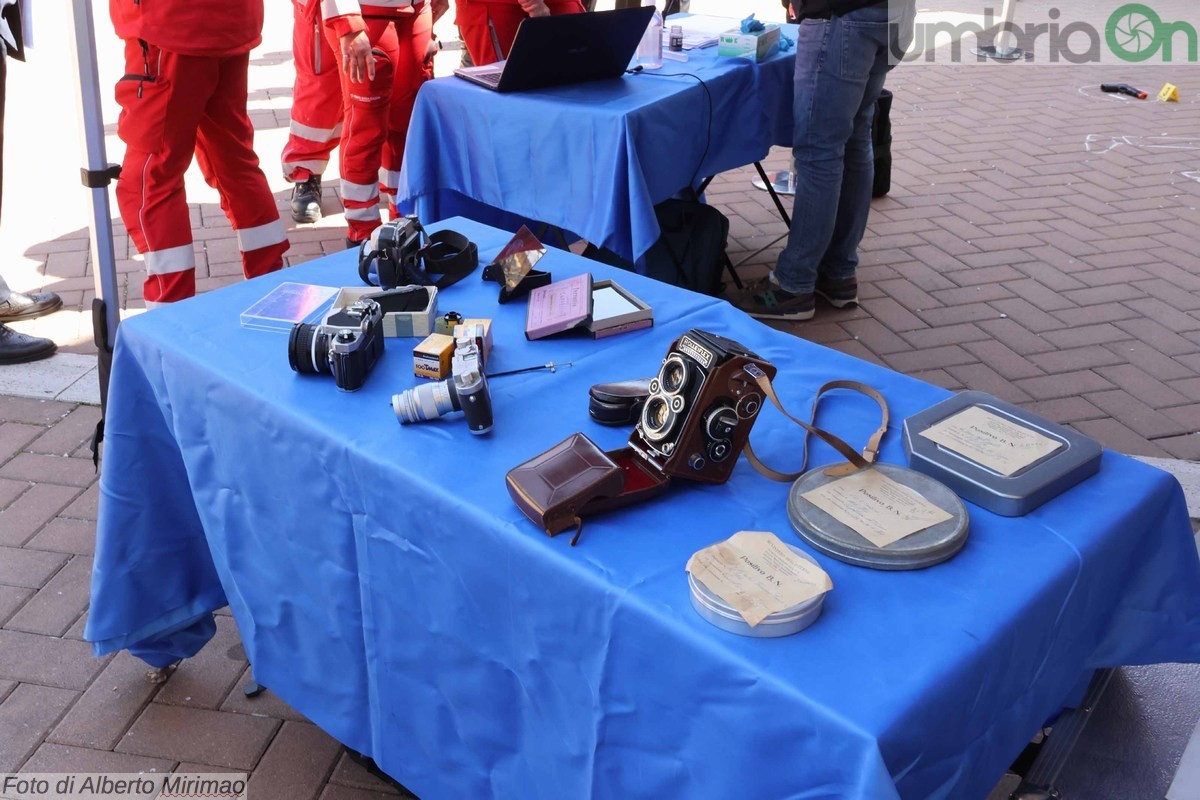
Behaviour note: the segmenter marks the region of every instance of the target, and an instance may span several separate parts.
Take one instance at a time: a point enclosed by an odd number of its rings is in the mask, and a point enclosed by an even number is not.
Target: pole
[[[93,12],[91,0],[72,0],[72,52],[79,77],[76,87],[76,97],[82,129],[81,147],[84,166],[81,170],[82,183],[91,191],[92,221],[90,229],[90,250],[96,293],[92,308],[94,337],[98,350],[98,366],[102,413],[106,407],[113,348],[119,323],[119,299],[108,186],[119,175],[120,167],[108,164],[105,150],[104,125],[100,101],[100,86],[95,48]]]
[[[1019,41],[1012,31],[1016,4],[1016,0],[1004,0],[1002,11],[1002,21],[998,32],[995,38],[995,44],[973,48],[976,55],[1001,61],[1027,61],[1033,59],[1034,54],[1023,50],[1019,47]]]

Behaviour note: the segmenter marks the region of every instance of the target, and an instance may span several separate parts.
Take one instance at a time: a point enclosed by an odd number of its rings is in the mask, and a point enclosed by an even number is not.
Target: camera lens
[[[673,354],[667,358],[660,372],[661,383],[663,391],[669,394],[677,394],[685,388],[689,377],[689,370],[687,365],[678,354]]]
[[[320,325],[299,323],[293,326],[289,337],[288,352],[289,364],[294,371],[304,374],[333,374],[328,358],[329,335],[320,332]]]
[[[666,437],[670,432],[676,420],[676,416],[670,407],[669,401],[661,395],[649,397],[643,409],[641,419],[642,431],[646,438],[656,442]]]
[[[447,380],[430,384],[423,384],[393,396],[392,401],[393,410],[401,424],[413,423],[431,420],[460,409],[456,394]]]

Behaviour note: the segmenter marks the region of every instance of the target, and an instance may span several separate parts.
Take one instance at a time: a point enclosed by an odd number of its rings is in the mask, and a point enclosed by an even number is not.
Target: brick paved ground
[[[893,79],[896,166],[891,196],[875,204],[861,271],[863,307],[849,312],[822,308],[815,322],[781,326],[800,336],[948,387],[986,390],[1088,433],[1115,450],[1149,456],[1200,459],[1200,138],[1200,94],[1194,80],[1180,105],[1128,102],[1099,95],[1099,82],[1131,78],[1108,67],[903,68]],[[231,618],[222,616],[216,640],[159,687],[144,679],[145,667],[126,654],[94,661],[82,640],[98,496],[89,454],[83,444],[99,414],[94,407],[0,397],[0,771],[160,771],[174,768],[253,771],[254,800],[394,796],[394,791],[350,761],[340,746],[270,694],[249,701],[240,692],[249,670]],[[92,282],[81,221],[44,228],[8,208],[35,237],[12,255],[27,267],[9,280],[19,289],[60,291],[69,309],[20,328],[54,336],[64,349],[90,353],[85,310]],[[773,262],[784,230],[765,194],[750,187],[751,169],[718,177],[709,196],[731,219],[731,252],[745,278],[761,277]],[[286,69],[287,23],[273,17],[252,74],[261,151],[268,162],[282,140],[288,94],[275,70]],[[219,209],[198,190],[194,210],[202,291],[239,279],[235,242]],[[341,248],[340,202],[330,187],[323,224],[292,232],[294,264]],[[124,308],[140,307],[141,266],[124,235],[117,232]],[[1146,88],[1181,80],[1179,74],[1141,66],[1133,76]],[[785,168],[788,154],[777,149],[767,168]]]

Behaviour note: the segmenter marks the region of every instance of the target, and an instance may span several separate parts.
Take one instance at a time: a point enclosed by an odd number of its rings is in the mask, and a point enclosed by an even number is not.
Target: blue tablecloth
[[[1168,474],[1108,452],[1099,474],[1023,518],[1002,518],[971,506],[971,539],[956,559],[928,570],[894,574],[853,567],[816,555],[835,583],[820,621],[799,636],[775,640],[744,639],[708,625],[690,606],[684,566],[690,554],[739,530],[769,530],[797,544],[784,511],[788,486],[764,480],[743,461],[725,486],[677,484],[665,498],[590,520],[577,549],[563,536],[550,539],[521,515],[504,490],[505,471],[579,430],[607,449],[621,446],[628,431],[597,426],[586,415],[587,389],[592,383],[653,374],[672,339],[694,326],[739,340],[779,366],[778,391],[793,410],[807,408],[818,385],[832,378],[855,378],[880,388],[894,410],[881,458],[903,464],[898,422],[948,395],[945,391],[770,329],[723,303],[551,250],[540,264],[560,279],[583,271],[614,278],[655,307],[655,327],[601,341],[573,338],[527,342],[522,336],[524,303],[496,305],[496,286],[471,276],[445,292],[441,309],[494,318],[493,371],[572,360],[574,367],[493,380],[496,429],[487,437],[470,436],[460,416],[402,428],[389,410],[389,394],[413,385],[409,340],[392,340],[361,392],[339,393],[330,378],[294,375],[287,366],[285,335],[241,329],[238,314],[282,280],[354,285],[351,255],[339,254],[129,319],[120,327],[109,399],[92,604],[86,635],[99,654],[127,646],[156,660],[192,653],[207,633],[199,621],[229,600],[257,678],[343,743],[371,756],[422,798],[938,798],[982,797],[1087,670],[1124,664],[1200,660],[1200,570],[1181,489]],[[878,420],[873,401],[836,392],[822,403],[822,424],[853,442],[863,442]],[[797,467],[799,430],[768,408],[754,427],[755,449],[773,466]],[[453,219],[489,259],[509,234]],[[816,446],[816,463],[836,461],[832,450]]]
[[[665,61],[662,69],[612,80],[504,96],[454,77],[427,82],[418,95],[409,130],[399,192],[400,201],[413,204],[421,219],[444,219],[457,214],[508,228],[515,219],[543,220],[575,233],[634,261],[660,237],[653,207],[702,178],[763,159],[773,144],[791,144],[794,48],[757,65],[744,59],[717,58],[716,47],[690,51],[688,63]],[[795,41],[796,26],[784,26],[785,32]]]

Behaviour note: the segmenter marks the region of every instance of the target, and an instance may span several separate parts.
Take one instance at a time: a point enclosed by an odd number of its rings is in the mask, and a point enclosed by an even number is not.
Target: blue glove
[[[786,52],[796,46],[796,42],[788,36],[781,33],[780,38],[780,52]]]
[[[765,26],[762,22],[755,19],[755,15],[753,13],[741,21],[741,33],[746,34],[757,33],[765,30]]]

